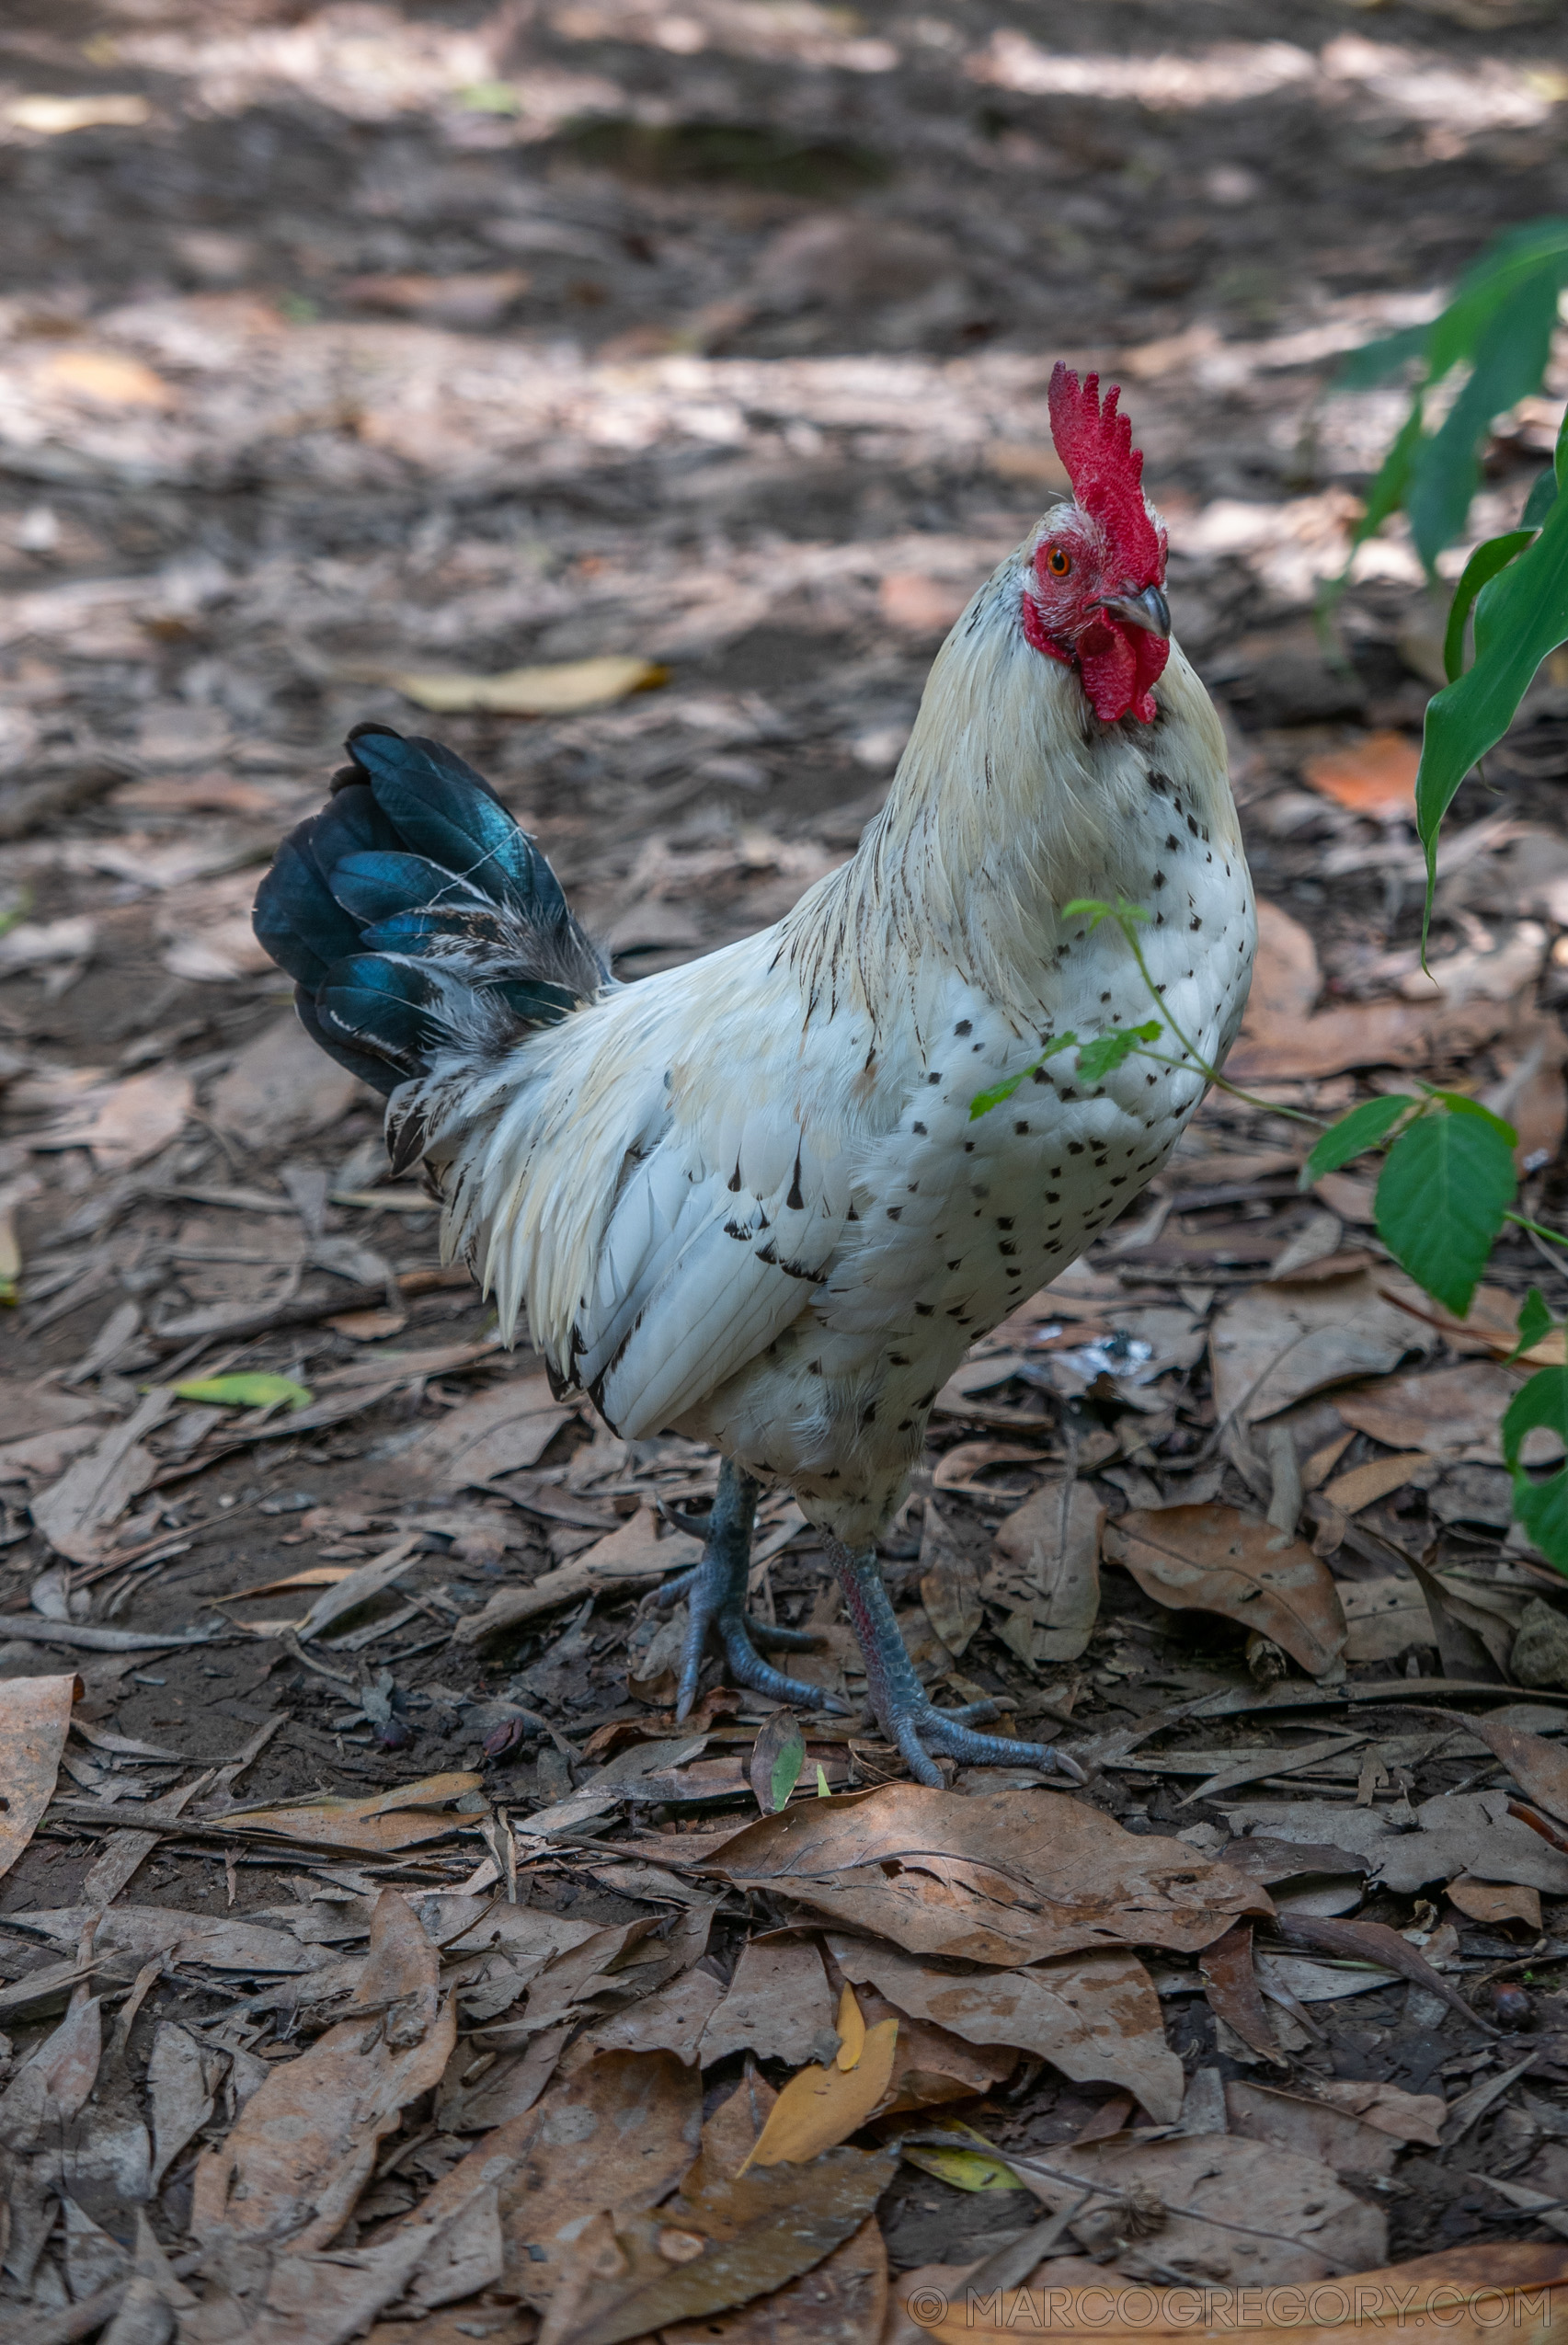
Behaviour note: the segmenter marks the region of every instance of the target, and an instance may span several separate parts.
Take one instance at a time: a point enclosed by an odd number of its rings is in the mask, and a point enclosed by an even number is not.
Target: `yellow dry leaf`
[[[386,680],[418,706],[443,714],[480,711],[516,715],[551,715],[573,714],[612,703],[636,692],[652,689],[668,681],[670,670],[644,658],[628,656],[606,656],[576,661],[524,668],[488,676],[458,672],[393,671]]]
[[[40,372],[48,383],[99,405],[110,406],[139,406],[166,409],[176,403],[173,390],[159,375],[139,360],[110,351],[70,349],[57,353],[48,360]]]
[[[835,2061],[836,2068],[845,2072],[854,2069],[862,2057],[867,2035],[864,2020],[852,1986],[846,1984],[841,1994],[837,2017],[837,2027],[841,2041]]]
[[[895,2016],[866,2030],[862,2054],[853,2068],[846,2070],[811,2065],[800,2071],[783,2088],[758,2140],[738,2173],[737,2179],[753,2164],[769,2167],[784,2163],[803,2164],[841,2143],[866,2122],[884,2099],[891,2080],[898,2021]]]

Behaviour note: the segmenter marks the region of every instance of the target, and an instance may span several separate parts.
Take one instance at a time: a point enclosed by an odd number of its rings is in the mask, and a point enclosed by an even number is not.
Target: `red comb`
[[[1081,383],[1076,372],[1059,361],[1049,381],[1048,402],[1054,445],[1067,471],[1080,509],[1104,527],[1118,555],[1139,584],[1156,584],[1162,574],[1165,552],[1163,536],[1148,515],[1141,483],[1143,455],[1132,446],[1130,419],[1117,412],[1119,386],[1111,387],[1101,405],[1097,373],[1089,373]]]

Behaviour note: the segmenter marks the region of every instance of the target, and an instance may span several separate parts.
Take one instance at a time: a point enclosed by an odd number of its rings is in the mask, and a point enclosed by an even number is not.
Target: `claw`
[[[711,1635],[722,1645],[729,1682],[776,1700],[812,1710],[843,1708],[809,1684],[783,1675],[761,1657],[759,1644],[786,1650],[813,1650],[818,1641],[803,1632],[750,1620],[746,1613],[748,1565],[756,1494],[756,1484],[727,1460],[723,1468],[700,1562],[659,1589],[658,1607],[667,1610],[683,1596],[691,1608],[681,1660],[675,1711],[677,1722],[683,1721],[695,1704],[702,1662]]]
[[[999,1707],[990,1700],[973,1703],[953,1711],[938,1711],[919,1680],[902,1641],[874,1551],[858,1557],[835,1541],[829,1548],[865,1660],[872,1707],[884,1733],[897,1747],[916,1781],[939,1789],[944,1779],[928,1745],[965,1765],[994,1764],[1047,1768],[1054,1766],[1081,1784],[1087,1779],[1078,1763],[1053,1747],[977,1733],[965,1722],[971,1718],[995,1718]]]

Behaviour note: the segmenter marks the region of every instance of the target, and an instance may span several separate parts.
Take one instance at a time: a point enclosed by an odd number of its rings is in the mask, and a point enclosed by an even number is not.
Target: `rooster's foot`
[[[921,1686],[905,1647],[874,1551],[857,1556],[835,1541],[829,1549],[865,1661],[871,1705],[885,1736],[897,1746],[916,1781],[939,1789],[944,1780],[931,1754],[935,1750],[965,1765],[996,1764],[1047,1768],[1053,1766],[1081,1783],[1086,1779],[1075,1761],[1052,1746],[974,1732],[967,1721],[996,1718],[999,1706],[987,1700],[948,1711],[938,1711]]]
[[[841,1707],[810,1684],[786,1676],[763,1660],[758,1647],[799,1651],[813,1650],[817,1641],[809,1635],[750,1619],[746,1611],[749,1561],[758,1484],[727,1459],[722,1465],[714,1505],[706,1522],[704,1552],[698,1564],[660,1588],[657,1601],[665,1609],[684,1597],[689,1607],[689,1621],[681,1656],[676,1706],[676,1719],[685,1719],[695,1701],[701,1664],[710,1636],[722,1647],[730,1681],[777,1701],[795,1703],[811,1710]]]

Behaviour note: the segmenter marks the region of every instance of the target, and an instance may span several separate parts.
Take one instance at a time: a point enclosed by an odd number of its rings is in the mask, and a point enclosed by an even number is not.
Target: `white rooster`
[[[992,1708],[938,1710],[909,1664],[874,1550],[906,1492],[933,1399],[973,1340],[1068,1265],[1160,1169],[1206,1087],[1181,1038],[1216,1066],[1241,1024],[1255,943],[1251,891],[1216,711],[1169,634],[1163,536],[1116,396],[1059,366],[1049,386],[1053,437],[1073,488],[978,590],[939,653],[887,800],[852,861],[811,887],[775,927],[632,986],[613,982],[537,851],[480,778],[449,750],[375,725],[357,728],[328,807],[287,840],[258,898],[257,934],[298,984],[301,1016],[324,1048],[383,1090],[395,1162],[424,1161],[444,1203],[443,1244],[493,1289],[509,1342],[522,1321],[562,1387],[584,1390],[613,1430],[634,1440],[667,1428],[716,1445],[725,1458],[702,1561],[681,1584],[690,1605],[678,1713],[689,1710],[710,1635],[735,1681],[777,1699],[819,1703],[818,1690],[779,1674],[756,1649],[811,1642],[746,1618],[747,1566],[759,1483],[785,1483],[823,1538],[863,1650],[876,1717],[919,1781],[941,1782],[933,1756],[1045,1765],[1057,1753],[972,1729]],[[1080,1077],[1074,1049],[1147,1021],[1155,1006],[1121,929],[1063,908],[1093,897],[1143,908],[1142,955],[1165,1011],[1159,1057],[1136,1051],[1095,1080]],[[1006,1103],[974,1116],[976,1096],[1031,1070]]]

